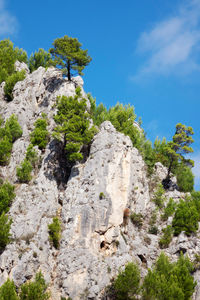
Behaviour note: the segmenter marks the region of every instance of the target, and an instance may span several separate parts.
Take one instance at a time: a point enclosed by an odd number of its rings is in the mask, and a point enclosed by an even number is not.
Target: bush
[[[59,249],[59,244],[61,236],[61,226],[60,221],[58,217],[54,217],[52,223],[48,225],[49,233],[49,238],[51,242],[52,242],[54,247],[57,249]]]
[[[152,227],[151,225],[148,232],[151,234],[157,235],[158,233],[158,227],[156,225],[152,225]]]
[[[162,184],[159,184],[155,193],[154,194],[152,201],[156,204],[156,207],[157,205],[160,209],[163,208],[165,199],[164,195],[164,191],[165,192],[163,187]]]
[[[180,200],[180,201],[177,207],[172,223],[175,235],[179,235],[182,231],[184,231],[186,235],[190,235],[198,230],[198,226],[199,214],[196,207],[194,202],[190,200],[186,201]]]
[[[33,166],[31,167],[36,167],[38,160],[39,160],[38,155],[32,144],[28,144],[30,145],[28,146],[25,159],[30,162],[30,164]]]
[[[173,230],[171,226],[170,225],[168,226],[167,227],[162,229],[163,233],[163,235],[159,241],[159,245],[161,249],[167,248],[169,245],[172,239]]]
[[[130,218],[133,224],[139,228],[141,228],[143,224],[143,216],[141,213],[137,214],[137,213],[132,213],[130,216]]]
[[[166,207],[165,207],[163,215],[161,215],[161,219],[164,221],[166,221],[167,220],[169,216],[173,215],[173,212],[174,214],[176,208],[176,204],[172,198],[170,198],[168,202]]]
[[[3,300],[19,300],[19,297],[17,296],[16,289],[14,282],[12,281],[8,278],[6,282],[0,287],[0,299]]]
[[[7,78],[15,72],[15,68],[14,65],[16,61],[17,60],[21,62],[27,62],[27,55],[25,51],[16,47],[14,48],[13,44],[9,39],[5,39],[1,41],[0,42],[0,83],[4,81],[6,81]]]
[[[10,229],[12,221],[8,219],[8,216],[3,212],[0,217],[0,252],[1,252],[5,249],[6,245],[10,242],[10,238],[11,236],[9,232],[10,232]]]
[[[2,118],[0,118],[0,161],[0,165],[4,165],[8,164],[10,159],[12,148],[12,143],[18,139],[22,134],[22,130],[17,120],[17,118],[13,113],[10,118],[6,120],[5,126],[3,128],[3,123],[4,123]]]
[[[16,72],[11,75],[6,79],[6,83],[4,87],[4,92],[6,97],[8,101],[11,101],[13,98],[12,92],[15,85],[18,81],[21,81],[25,79],[25,70],[21,70],[23,71]]]
[[[137,265],[133,263],[128,263],[125,267],[125,271],[120,271],[117,277],[113,283],[111,288],[110,290],[114,299],[119,300],[124,300],[124,299],[128,300],[132,300],[137,299],[136,296],[137,295],[139,291],[140,277],[140,272]]]
[[[30,72],[32,72],[36,70],[41,66],[45,68],[49,67],[49,66],[53,65],[53,62],[51,58],[51,54],[47,52],[43,49],[40,48],[38,51],[33,54],[31,54],[29,61],[29,66]]]
[[[48,300],[50,297],[50,295],[47,291],[46,293],[47,287],[44,278],[41,272],[37,273],[34,281],[32,282],[28,282],[22,285],[20,289],[20,293],[19,294],[20,300]]]
[[[31,142],[34,146],[36,145],[38,146],[40,150],[45,149],[46,145],[47,145],[48,141],[49,134],[46,128],[47,128],[47,122],[46,118],[40,118],[34,123],[35,127],[35,128],[31,134]]]
[[[11,156],[12,147],[12,143],[10,141],[9,137],[5,136],[2,138],[0,138],[0,165],[3,166],[8,164]]]
[[[99,197],[100,200],[104,199],[105,197],[104,193],[102,192],[100,192]]]
[[[17,139],[21,137],[23,132],[20,125],[19,125],[17,116],[16,116],[13,114],[12,114],[9,119],[6,120],[5,127],[6,132],[9,132],[10,134],[12,139],[12,143],[14,143]]]
[[[186,258],[181,254],[177,262],[171,264],[168,258],[164,253],[161,253],[153,269],[153,270],[148,269],[148,273],[145,277],[142,287],[142,295],[144,300],[156,300],[154,299],[165,300],[169,299],[172,300],[183,300],[190,299],[194,291],[196,283],[195,283],[193,278],[191,274],[193,267],[191,263],[188,258]]]
[[[28,183],[32,178],[31,173],[33,168],[30,162],[26,159],[23,159],[25,160],[21,163],[20,167],[17,167],[17,172],[16,172],[19,182],[24,183]]]
[[[10,207],[12,202],[15,197],[14,188],[14,186],[7,182],[6,182],[0,185],[0,215],[4,212],[8,212],[9,208]]]
[[[185,192],[191,192],[193,191],[194,183],[194,176],[190,168],[186,166],[182,165],[180,165],[177,170],[176,174],[177,180],[177,184],[179,188],[180,191]]]

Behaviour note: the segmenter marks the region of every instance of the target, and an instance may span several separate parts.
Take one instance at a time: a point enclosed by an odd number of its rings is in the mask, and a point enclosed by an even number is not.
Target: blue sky
[[[134,0],[116,1],[78,0],[74,1],[62,0],[56,2],[51,0],[45,1],[37,0],[30,2],[23,0],[18,1],[0,0],[0,38],[9,37],[15,45],[23,48],[30,54],[39,48],[49,49],[54,39],[67,35],[78,38],[93,60],[85,70],[84,82],[85,92],[90,92],[97,99],[97,103],[102,102],[108,106],[114,105],[117,101],[134,105],[137,116],[142,116],[143,126],[149,138],[153,141],[157,137],[171,139],[174,133],[176,123],[180,122],[193,127],[195,134],[194,152],[193,157],[196,163],[194,171],[196,178],[196,188],[200,190],[200,128],[199,124],[200,104],[200,0],[181,1],[175,0]]]

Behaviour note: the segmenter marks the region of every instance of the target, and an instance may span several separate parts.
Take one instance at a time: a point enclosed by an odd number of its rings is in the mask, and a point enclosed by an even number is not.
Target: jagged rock
[[[141,273],[143,277],[157,258],[161,251],[158,243],[162,232],[160,226],[159,235],[148,234],[150,216],[156,205],[151,200],[149,185],[150,180],[147,176],[145,164],[137,149],[133,148],[129,137],[117,132],[110,122],[105,121],[101,126],[91,145],[89,156],[84,162],[74,165],[67,183],[59,184],[65,176],[65,168],[61,165],[60,150],[60,144],[51,139],[45,151],[40,153],[42,161],[40,169],[35,172],[33,180],[28,184],[16,184],[16,197],[10,209],[9,213],[13,221],[11,228],[13,242],[8,245],[0,257],[0,285],[10,276],[17,286],[32,278],[38,270],[42,271],[52,293],[51,300],[58,300],[61,296],[66,297],[70,296],[74,300],[83,298],[92,299],[100,299],[110,281],[117,274],[119,267],[124,267],[127,262],[134,261],[140,265]],[[30,134],[34,127],[34,123],[42,112],[46,113],[49,121],[48,131],[52,131],[54,127],[55,102],[58,95],[74,96],[76,85],[81,86],[83,95],[87,97],[82,86],[84,81],[79,77],[75,77],[72,82],[68,82],[62,75],[60,71],[53,68],[46,69],[41,68],[26,76],[25,80],[17,83],[13,90],[14,100],[8,103],[3,100],[3,83],[0,87],[0,111],[6,120],[12,113],[16,114],[23,129],[23,136],[14,143],[12,155],[9,165],[1,168],[2,176],[16,183],[16,167],[24,158],[27,147],[30,141]],[[194,258],[195,254],[199,252],[200,243],[196,237],[187,237],[183,235],[173,238],[169,248],[164,250],[172,260],[177,259],[180,248],[185,249],[190,258]],[[62,224],[62,237],[59,250],[54,249],[49,240],[48,226],[56,215],[60,217]],[[129,209],[131,213],[140,213],[144,216],[142,228],[138,228],[128,219],[124,222],[124,209]],[[166,175],[167,169],[157,162],[155,175],[160,183]],[[178,201],[186,195],[176,190],[166,192],[165,196]],[[195,299],[199,297],[199,282],[198,284]],[[200,279],[195,273],[195,278]]]
[[[26,63],[17,61],[15,63],[15,69],[16,71],[20,71],[25,70],[26,74],[26,75],[30,73],[30,71]]]

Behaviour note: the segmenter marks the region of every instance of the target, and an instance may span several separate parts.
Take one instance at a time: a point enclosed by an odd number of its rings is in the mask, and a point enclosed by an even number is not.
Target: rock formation
[[[111,123],[106,121],[102,124],[91,145],[89,155],[84,161],[74,166],[67,182],[62,181],[62,167],[59,161],[59,145],[52,138],[45,151],[40,153],[41,157],[41,168],[37,171],[29,184],[18,184],[16,177],[16,167],[24,158],[27,147],[30,141],[30,133],[34,127],[34,123],[42,112],[46,113],[49,121],[48,129],[50,133],[54,127],[55,102],[58,95],[74,95],[76,86],[81,86],[83,95],[87,97],[82,87],[84,83],[80,77],[75,77],[72,82],[68,82],[59,71],[53,68],[45,69],[41,67],[33,73],[27,75],[25,80],[16,84],[13,92],[14,100],[8,103],[4,100],[3,83],[0,88],[0,107],[1,113],[6,120],[13,113],[17,116],[23,131],[22,137],[14,143],[11,159],[9,165],[1,168],[1,176],[16,185],[16,197],[9,212],[13,221],[11,229],[13,241],[8,245],[0,257],[0,285],[4,282],[8,276],[13,280],[17,286],[32,278],[38,270],[42,271],[51,291],[51,298],[55,300],[70,296],[73,300],[80,299],[101,299],[105,288],[110,282],[111,278],[117,274],[119,268],[124,266],[128,262],[134,260],[140,265],[143,277],[147,272],[147,268],[151,266],[160,253],[158,243],[160,236],[148,233],[148,221],[155,206],[151,199],[153,193],[152,182],[147,176],[145,164],[137,149],[133,148],[129,137],[117,132]],[[182,234],[174,238],[169,248],[165,251],[173,260],[177,259],[181,249],[185,249],[190,258],[200,251],[200,244],[199,239]],[[54,249],[49,240],[48,227],[54,216],[59,216],[62,224],[62,237],[59,250]],[[126,209],[143,215],[143,226],[139,230],[130,220],[124,221],[124,213]],[[155,180],[162,181],[167,171],[159,162],[155,170]],[[178,191],[167,191],[165,196],[177,200],[186,196]],[[199,299],[199,287],[197,286],[195,299]],[[194,277],[199,280],[197,272]],[[169,217],[168,224],[171,222]]]

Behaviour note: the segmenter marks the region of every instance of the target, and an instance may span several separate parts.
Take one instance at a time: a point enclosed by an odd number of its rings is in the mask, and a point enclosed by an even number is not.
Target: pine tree
[[[64,37],[56,39],[53,44],[54,48],[49,49],[49,51],[52,55],[54,59],[57,66],[63,70],[63,74],[67,76],[69,81],[71,81],[72,70],[76,72],[80,75],[83,75],[82,71],[90,62],[91,61],[91,57],[87,54],[88,50],[82,50],[81,48],[82,44],[77,40],[79,39],[68,37],[66,34]]]

